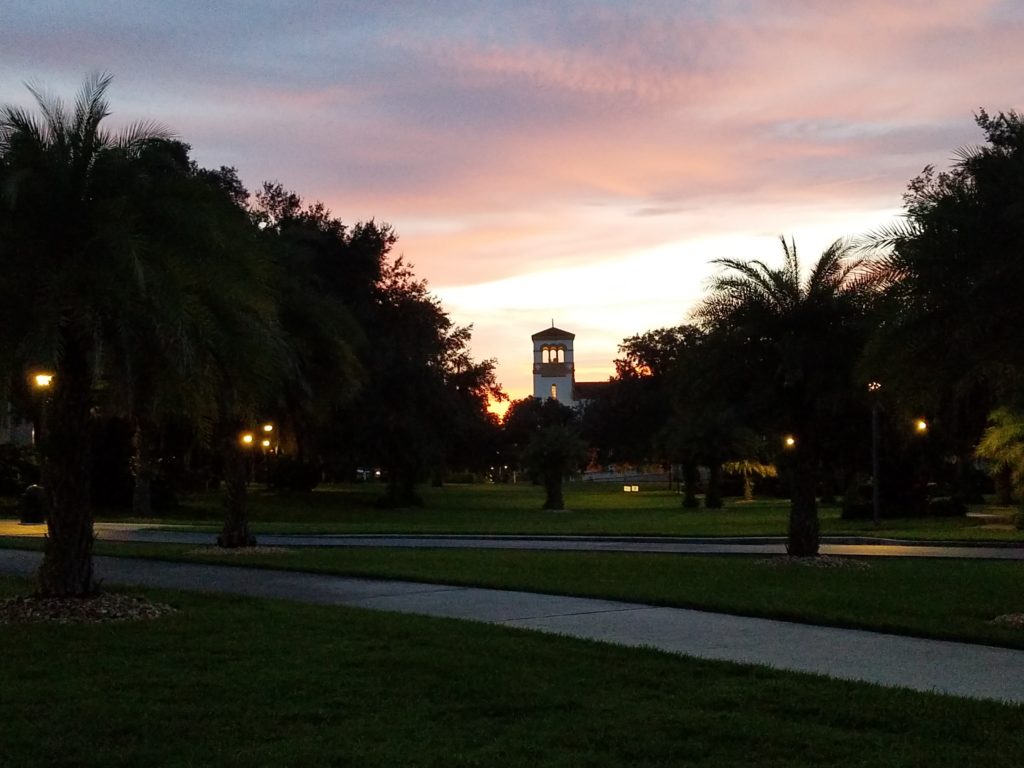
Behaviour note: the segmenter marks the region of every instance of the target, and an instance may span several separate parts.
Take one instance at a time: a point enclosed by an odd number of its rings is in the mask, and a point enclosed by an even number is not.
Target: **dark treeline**
[[[670,463],[682,466],[685,489],[683,506],[695,506],[698,465],[707,468],[707,507],[719,506],[723,467],[747,480],[778,467],[780,490],[792,498],[788,547],[793,555],[814,555],[818,548],[817,498],[843,495],[844,515],[870,517],[874,511],[872,457],[879,463],[877,494],[882,512],[890,515],[962,513],[965,503],[979,501],[983,477],[975,459],[986,458],[1004,502],[1024,488],[1024,303],[1019,298],[1024,279],[1024,118],[1013,112],[991,116],[983,111],[976,117],[986,144],[959,152],[952,169],[940,173],[929,167],[907,186],[904,217],[893,227],[829,247],[805,272],[794,243],[782,242],[781,262],[727,258],[687,325],[647,332],[624,340],[609,396],[587,409],[582,429],[603,462]]]
[[[39,114],[9,105],[0,111],[0,396],[34,417],[48,530],[39,591],[74,596],[93,592],[92,501],[128,505],[142,517],[183,489],[220,485],[224,498],[223,546],[251,545],[245,496],[254,476],[285,492],[380,470],[383,506],[417,505],[416,483],[451,472],[496,478],[524,469],[546,488],[545,508],[563,507],[561,479],[584,462],[675,465],[682,469],[684,508],[698,505],[696,489],[703,468],[706,507],[720,507],[723,474],[742,478],[747,497],[765,475],[791,500],[789,553],[812,556],[818,549],[818,499],[842,496],[846,515],[957,513],[981,493],[976,458],[985,457],[1004,499],[1024,497],[1024,305],[1017,298],[1024,275],[1024,120],[1015,113],[977,116],[986,144],[963,152],[948,172],[928,168],[907,187],[904,219],[891,228],[830,247],[805,271],[793,242],[782,241],[781,261],[726,259],[687,324],[626,338],[607,394],[580,411],[530,398],[512,404],[501,431],[486,406],[503,396],[492,360],[472,360],[469,328],[457,326],[395,249],[396,234],[376,220],[349,225],[276,182],[249,193],[232,168],[203,169],[190,158],[190,147],[153,124],[137,123],[116,134],[105,130],[107,76],[90,79],[71,106],[34,90]],[[45,372],[54,375],[47,389],[33,388],[33,376]]]
[[[118,496],[118,471],[137,514],[146,516],[154,503],[168,503],[177,487],[221,481],[225,499],[224,547],[252,544],[245,508],[246,487],[257,465],[267,481],[283,489],[311,487],[321,475],[349,479],[360,468],[377,468],[387,481],[380,503],[402,506],[418,503],[413,484],[429,474],[441,482],[446,470],[481,471],[494,455],[495,422],[487,410],[489,399],[503,397],[491,360],[474,361],[469,352],[470,328],[457,326],[407,263],[393,251],[397,239],[390,226],[373,221],[346,226],[320,203],[309,204],[279,184],[269,183],[250,196],[232,168],[203,169],[190,159],[190,147],[157,126],[140,122],[116,134],[106,130],[108,75],[90,79],[71,106],[33,89],[39,113],[7,105],[0,114],[0,396],[35,416],[49,529],[39,587],[43,594],[75,595],[93,592],[91,498]],[[46,392],[33,390],[30,379],[38,371],[54,375]],[[96,467],[109,470],[97,488],[90,488]]]

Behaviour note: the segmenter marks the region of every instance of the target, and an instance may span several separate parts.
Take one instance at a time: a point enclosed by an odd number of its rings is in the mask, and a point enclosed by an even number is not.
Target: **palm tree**
[[[759,402],[762,411],[773,415],[781,428],[794,435],[794,474],[788,535],[788,552],[794,556],[814,556],[818,553],[819,531],[816,496],[820,458],[820,433],[841,394],[849,388],[853,366],[865,339],[867,313],[874,290],[862,260],[851,256],[851,246],[839,240],[826,249],[804,279],[795,244],[782,240],[783,266],[775,268],[757,260],[722,259],[715,262],[726,270],[711,281],[709,294],[694,314],[699,325],[734,341],[750,368],[748,398]]]
[[[753,492],[754,488],[753,477],[768,478],[777,477],[777,471],[774,465],[763,463],[759,460],[747,458],[724,463],[722,469],[728,474],[741,476],[743,480],[743,500],[749,502],[754,500]]]
[[[579,437],[572,426],[564,424],[548,424],[533,434],[527,446],[524,457],[533,477],[540,480],[545,490],[545,500],[542,508],[546,510],[564,510],[563,479],[577,468],[586,455],[586,445]]]
[[[224,526],[218,541],[224,546],[246,546],[255,542],[248,529],[246,502],[247,464],[254,446],[240,443],[240,434],[274,405],[284,381],[303,376],[294,344],[288,345],[278,319],[280,295],[272,286],[281,279],[272,262],[272,245],[260,232],[233,191],[242,188],[231,168],[215,172],[197,170],[184,149],[164,167],[145,216],[151,228],[146,232],[160,275],[145,297],[146,316],[128,352],[131,405],[138,446],[146,447],[145,430],[169,415],[193,425],[202,439],[217,444],[224,468]],[[136,467],[145,468],[140,452],[136,453]]]
[[[145,470],[148,436],[171,406],[210,423],[230,424],[244,414],[277,357],[274,298],[266,283],[269,273],[254,244],[256,230],[245,212],[194,169],[185,145],[172,141],[164,129],[138,122],[117,135],[106,131],[108,75],[97,75],[86,81],[72,108],[33,87],[42,118],[14,106],[0,108],[0,257],[6,267],[0,277],[0,371],[23,376],[29,365],[44,365],[55,372],[49,415],[50,428],[43,449],[51,508],[39,589],[43,594],[73,596],[95,591],[92,567],[92,515],[89,502],[90,416],[97,412],[129,416],[137,429],[137,467]]]
[[[1007,473],[1017,495],[1020,508],[1017,517],[1017,528],[1024,528],[1024,414],[1005,407],[994,409],[989,418],[989,425],[976,449],[976,456],[993,461],[993,473]]]
[[[142,151],[153,142],[168,139],[168,132],[152,124],[137,123],[114,135],[100,125],[108,113],[104,94],[112,78],[101,74],[88,79],[70,110],[58,99],[30,86],[42,116],[8,105],[0,108],[0,255],[5,266],[1,279],[0,366],[10,373],[32,363],[49,366],[55,374],[49,409],[50,431],[44,446],[51,509],[39,586],[42,594],[79,596],[94,591],[92,564],[92,517],[88,499],[88,425],[104,363],[104,352],[120,329],[129,325],[134,299],[144,291],[144,255],[135,236],[138,225],[133,199],[141,180],[137,161]]]

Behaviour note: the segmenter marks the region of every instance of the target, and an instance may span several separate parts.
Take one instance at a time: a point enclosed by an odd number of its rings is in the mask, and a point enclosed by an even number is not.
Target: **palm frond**
[[[105,94],[114,77],[110,73],[95,72],[87,77],[75,100],[73,130],[77,136],[94,140],[101,122],[110,114],[109,107]]]
[[[137,153],[146,143],[156,140],[170,140],[175,136],[167,127],[157,121],[145,120],[140,120],[131,123],[115,136],[111,138],[111,144],[117,148],[130,153]]]
[[[889,224],[869,232],[854,239],[851,244],[853,250],[866,255],[875,255],[888,252],[905,242],[910,241],[921,234],[921,226],[912,219],[904,216]]]
[[[67,148],[70,129],[67,112],[63,101],[57,96],[49,91],[41,84],[34,82],[28,82],[26,87],[35,99],[44,119],[43,128],[45,140],[57,146],[62,153]]]
[[[1019,486],[1024,482],[1024,414],[1005,408],[998,408],[989,415],[989,425],[975,450],[977,456],[993,461],[997,467],[1009,467],[1015,484]]]
[[[959,167],[963,167],[973,162],[984,155],[987,151],[984,147],[977,145],[967,145],[956,148],[953,153],[954,164]]]
[[[784,256],[784,264],[783,271],[789,281],[793,284],[799,286],[800,282],[800,273],[799,260],[796,246],[795,239],[791,238],[790,244],[787,244],[784,236],[780,235],[779,239],[783,248]]]

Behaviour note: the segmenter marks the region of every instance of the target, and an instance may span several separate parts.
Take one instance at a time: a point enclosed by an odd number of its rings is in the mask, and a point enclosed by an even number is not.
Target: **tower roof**
[[[575,334],[562,330],[552,326],[532,335],[531,339],[534,341],[541,340],[574,340]]]

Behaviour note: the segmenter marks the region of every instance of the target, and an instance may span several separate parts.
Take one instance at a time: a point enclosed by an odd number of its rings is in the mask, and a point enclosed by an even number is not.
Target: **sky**
[[[250,190],[275,179],[349,223],[372,218],[392,224],[400,239],[397,247],[460,325],[473,323],[473,355],[497,360],[499,378],[513,399],[532,394],[530,335],[552,324],[575,333],[576,380],[604,380],[612,373],[618,345],[626,336],[685,322],[720,257],[778,260],[780,234],[793,239],[807,264],[834,240],[881,228],[899,214],[905,185],[928,164],[947,167],[956,148],[981,141],[974,114],[1024,108],[1024,0],[711,0],[400,2],[273,2],[0,0],[0,103],[31,104],[26,81],[71,98],[89,72],[113,73],[111,126],[139,119],[159,120],[192,146],[195,160],[206,167],[235,166]]]

